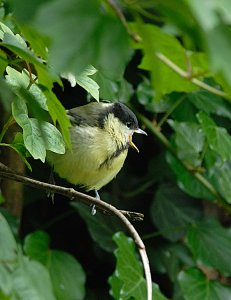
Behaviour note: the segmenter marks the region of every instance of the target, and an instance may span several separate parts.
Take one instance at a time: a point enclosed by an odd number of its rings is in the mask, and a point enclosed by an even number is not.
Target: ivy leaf
[[[194,85],[194,84],[179,75],[158,59],[154,54],[161,53],[168,57],[174,63],[185,71],[187,70],[186,55],[185,49],[181,45],[177,38],[162,31],[159,27],[148,24],[143,25],[139,24],[132,24],[132,28],[141,36],[142,40],[139,44],[135,44],[134,48],[141,48],[144,52],[144,57],[139,67],[142,69],[150,71],[153,81],[155,89],[158,95],[163,95],[168,94],[174,91],[183,92],[190,92],[199,88]],[[204,55],[202,60],[201,53],[194,53],[194,57],[191,62],[196,64],[192,66],[196,72],[207,71],[207,61]],[[200,59],[195,59],[196,55],[200,55]],[[187,58],[190,62],[190,53]]]
[[[230,160],[225,162],[218,165],[216,163],[214,167],[210,169],[211,176],[210,179],[219,192],[224,198],[228,203],[231,203],[231,188],[230,184],[231,180],[231,164]]]
[[[210,280],[201,272],[195,268],[190,268],[184,271],[181,271],[178,278],[183,295],[185,300],[197,300],[201,299],[206,300],[219,300],[221,299],[226,300],[230,299],[231,295],[231,288],[227,286],[221,285],[218,281]]]
[[[30,79],[28,71],[24,69],[21,73],[14,69],[8,66],[6,69],[7,75],[5,76],[6,80],[6,82],[10,85],[17,96],[22,97],[22,89],[27,89],[30,84]],[[38,86],[36,84],[32,84],[29,89],[28,91],[33,97],[29,98],[37,102],[37,103],[42,109],[47,110],[48,110],[47,103],[46,105],[47,100],[45,96]],[[32,78],[35,79],[35,75],[32,74]]]
[[[227,229],[225,229],[215,220],[208,219],[197,223],[190,227],[187,234],[187,244],[192,252],[195,258],[198,262],[206,265],[211,266],[218,270],[222,273],[226,273],[231,274],[231,263],[230,259],[231,253],[231,241],[230,234]]]
[[[178,156],[181,160],[190,162],[191,163],[195,166],[197,166],[201,164],[201,160],[199,155],[203,148],[204,144],[204,135],[202,131],[201,132],[200,127],[198,124],[190,122],[179,122],[171,120],[167,121],[170,125],[175,131],[176,132],[175,137],[175,141],[177,148],[177,152]]]
[[[115,255],[117,260],[116,269],[112,276],[109,279],[109,283],[111,287],[110,294],[116,299],[124,300],[128,300],[132,298],[136,300],[143,300],[147,299],[146,292],[146,281],[143,276],[142,266],[136,255],[134,243],[131,238],[127,238],[122,232],[119,232],[114,235],[113,239],[116,243],[118,247],[115,251]],[[155,284],[153,284],[153,294],[152,299],[159,300],[167,300],[167,298],[160,292],[159,287]]]
[[[214,114],[225,117],[229,119],[231,119],[231,108],[230,103],[229,103],[222,98],[206,91],[199,91],[188,94],[188,98],[194,106],[208,114]]]
[[[201,218],[201,212],[199,207],[193,199],[189,197],[176,187],[170,184],[162,184],[156,192],[154,200],[151,206],[151,214],[152,220],[159,230],[163,232],[163,235],[171,241],[176,241],[184,235],[187,228],[189,224],[193,223],[197,220]]]
[[[228,159],[231,159],[231,138],[226,129],[226,128],[222,127],[218,127],[214,122],[207,114],[203,112],[199,112],[197,115],[198,120],[200,123],[202,127],[202,129],[207,139],[210,149],[214,151],[219,154],[224,161]]]
[[[94,75],[97,71],[94,67],[90,65],[91,66],[87,66],[80,74],[76,75],[71,73],[63,74],[62,73],[62,77],[66,78],[70,83],[73,88],[76,84],[78,84],[82,87],[89,93],[90,93],[92,97],[99,101],[99,85],[91,78],[88,76]]]
[[[176,173],[178,186],[185,192],[191,196],[195,198],[200,198],[204,199],[213,200],[214,199],[214,195],[207,189],[182,165],[180,161],[173,156],[170,152],[167,152],[166,158],[168,163],[175,174]]]
[[[146,293],[147,295],[146,286],[146,282],[143,276],[142,266],[139,260],[137,259],[137,255],[135,251],[135,247],[134,243],[131,238],[127,238],[123,233],[119,232],[114,235],[113,240],[117,243],[118,248],[115,252],[115,257],[116,255],[117,261],[116,270],[114,274],[122,283],[120,291],[120,299],[128,299],[133,296],[136,299],[146,299]],[[111,279],[108,280],[111,286]],[[112,280],[115,282],[115,279]]]
[[[14,117],[16,121],[23,130],[23,136],[24,144],[27,149],[30,153],[35,159],[39,159],[43,162],[45,162],[46,150],[52,151],[56,153],[63,154],[65,151],[65,145],[61,134],[56,127],[49,123],[45,121],[41,121],[37,119],[29,118],[27,108],[25,102],[21,100],[17,99],[12,103],[12,112]]]

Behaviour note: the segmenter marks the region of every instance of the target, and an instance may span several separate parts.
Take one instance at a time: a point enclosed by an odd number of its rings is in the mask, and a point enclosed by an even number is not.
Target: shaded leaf
[[[1,247],[0,256],[0,262],[6,264],[4,265],[14,266],[17,261],[17,252],[18,250],[16,242],[13,235],[7,222],[1,213],[0,214],[0,243]]]
[[[197,166],[201,164],[200,153],[203,149],[204,143],[204,137],[203,133],[200,129],[200,127],[198,124],[190,122],[179,122],[171,120],[167,121],[175,131],[176,132],[175,137],[175,142],[177,147],[177,151],[178,157],[182,160],[183,160],[187,161],[191,163],[195,166]]]
[[[111,217],[107,218],[103,215],[99,213],[97,213],[93,218],[90,213],[90,209],[85,207],[82,205],[78,203],[72,203],[71,205],[76,209],[77,209],[80,215],[86,223],[90,234],[93,240],[103,249],[110,252],[114,250],[115,249],[115,245],[112,239],[112,237],[118,230],[122,230],[123,227],[121,223],[115,218]]]
[[[196,268],[190,268],[180,273],[178,278],[183,295],[185,300],[197,300],[201,299],[206,300],[229,300],[231,296],[231,288],[220,284],[219,282],[212,280],[207,280],[209,279]]]
[[[43,5],[37,14],[34,23],[37,29],[45,35],[49,37],[51,41],[49,55],[50,62],[57,72],[72,73],[76,73],[83,70],[86,66],[92,64],[99,70],[103,71],[109,78],[118,79],[123,75],[126,63],[130,57],[131,50],[129,46],[127,32],[123,26],[117,19],[100,9],[99,3],[93,0],[89,1],[87,7],[85,1],[81,0],[77,2],[74,0],[68,0],[64,2],[61,0],[53,2],[49,2]],[[64,48],[63,45],[69,45]]]
[[[223,273],[231,274],[231,263],[230,259],[231,253],[231,241],[230,234],[227,229],[224,229],[217,221],[208,219],[197,223],[190,227],[187,234],[187,243],[195,258],[198,262],[206,265],[211,266]]]
[[[229,119],[231,119],[231,107],[229,103],[220,97],[206,91],[197,91],[199,92],[194,92],[188,95],[188,97],[192,104],[196,106],[198,109],[203,111],[207,113],[208,114],[214,114],[225,117]]]
[[[74,257],[67,253],[60,251],[52,250],[47,256],[47,262],[46,264],[49,271],[55,295],[57,300],[80,300],[85,299],[85,274],[81,266]]]
[[[184,235],[187,227],[190,224],[201,218],[202,214],[197,203],[193,199],[189,197],[176,187],[171,184],[162,184],[157,191],[153,202],[151,206],[151,214],[152,220],[157,227],[163,235],[167,238],[172,241],[176,241]]]
[[[220,193],[228,203],[231,203],[231,188],[230,184],[231,180],[231,164],[230,160],[225,162],[218,165],[217,163],[210,171],[211,173],[211,178],[210,176],[211,181]]]
[[[81,266],[76,259],[69,254],[61,251],[53,250],[49,249],[49,244],[50,240],[48,235],[42,231],[35,231],[26,236],[24,243],[24,250],[27,255],[31,258],[40,262],[48,269],[53,289],[55,295],[55,299],[60,300],[79,300],[84,299],[85,293],[85,274]]]
[[[24,244],[23,248],[26,255],[27,255],[33,259],[45,264],[47,259],[49,247],[50,240],[48,235],[45,232],[41,231],[36,231],[27,235],[24,240]]]
[[[42,300],[47,299],[51,300],[55,300],[55,299],[49,274],[46,268],[41,264],[35,261],[31,261],[26,257],[20,257],[19,263],[17,267],[14,271],[12,275],[13,282],[14,292],[19,299],[25,299]]]
[[[214,122],[207,114],[203,112],[198,112],[197,117],[201,125],[208,142],[211,149],[219,154],[223,160],[231,159],[231,137],[227,131],[226,128],[222,127],[218,127]]]
[[[182,165],[180,161],[173,156],[170,152],[167,152],[167,154],[166,158],[168,163],[175,174],[176,174],[178,186],[185,192],[191,196],[195,198],[200,198],[204,199],[213,200],[214,199],[214,195],[200,182]]]

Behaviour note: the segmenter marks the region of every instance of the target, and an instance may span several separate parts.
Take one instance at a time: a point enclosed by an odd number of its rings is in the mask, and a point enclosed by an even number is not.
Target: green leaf
[[[178,278],[183,295],[185,300],[197,300],[201,299],[206,300],[229,300],[231,296],[231,287],[225,286],[214,280],[210,280],[201,272],[195,268],[190,268],[180,273]]]
[[[4,266],[4,264],[0,264],[0,298],[2,300],[9,299],[9,300],[11,299],[10,295],[13,288],[12,284],[12,280],[10,274]],[[1,293],[1,291],[4,295],[4,297]],[[6,296],[9,295],[9,298]]]
[[[220,164],[216,164],[210,171],[211,175],[210,179],[219,192],[224,198],[228,203],[231,203],[231,188],[230,184],[231,180],[231,163],[230,161],[226,161],[226,162]]]
[[[116,243],[118,247],[115,252],[115,255],[117,260],[116,269],[112,276],[109,279],[109,283],[111,287],[110,293],[115,299],[126,300],[132,299],[139,300],[143,300],[147,299],[146,292],[146,282],[143,276],[143,271],[142,266],[136,255],[134,243],[131,238],[127,238],[122,232],[119,232],[114,235],[113,239]],[[160,292],[159,287],[155,284],[153,284],[153,291],[152,300],[167,300],[167,298]]]
[[[211,63],[211,67],[216,73],[220,73],[231,86],[231,69],[229,61],[229,56],[231,44],[231,33],[229,28],[230,22],[231,17],[230,12],[231,7],[230,2],[225,0],[205,1],[204,0],[202,4],[199,0],[193,1],[188,1],[188,4],[201,27],[203,36],[203,40]]]
[[[0,39],[3,39],[1,40],[8,38],[8,39],[12,39],[13,42],[21,46],[22,48],[26,49],[27,47],[27,45],[23,38],[18,34],[14,34],[10,28],[4,24],[5,23],[0,22],[0,29],[1,27],[0,34]]]
[[[97,69],[104,72],[109,78],[118,79],[124,74],[125,65],[130,57],[131,52],[128,35],[123,25],[112,15],[107,14],[105,10],[103,10],[98,2],[93,0],[89,1],[87,6],[85,0],[79,0],[76,4],[76,0],[68,0],[64,2],[61,0],[52,2],[48,2],[42,6],[36,15],[34,23],[37,29],[45,35],[49,37],[51,42],[49,56],[51,64],[57,72],[66,73],[72,73],[76,74],[90,64],[94,65]],[[69,47],[62,47],[67,44]]]
[[[24,240],[24,244],[23,248],[26,255],[27,255],[31,258],[40,262],[44,264],[46,263],[47,257],[50,254],[48,253],[50,241],[49,237],[45,232],[41,231],[36,231],[27,235],[25,239]]]
[[[48,110],[47,103],[46,105],[47,100],[45,96],[37,85],[35,84],[30,85],[30,79],[28,71],[24,69],[21,73],[14,69],[8,66],[6,69],[7,75],[5,76],[6,78],[7,83],[12,87],[17,96],[22,97],[22,89],[28,89],[29,84],[30,86],[28,93],[34,97],[29,98],[37,102],[37,105],[44,110]],[[35,79],[35,77],[32,73],[32,78]]]
[[[193,199],[189,197],[176,187],[171,184],[162,184],[157,191],[153,202],[151,206],[151,216],[152,220],[157,227],[163,235],[171,241],[176,241],[184,235],[187,228],[189,224],[195,223],[195,221],[200,219],[202,215],[198,205]]]
[[[195,224],[189,228],[187,235],[187,243],[195,258],[198,262],[206,265],[211,266],[223,273],[231,274],[231,263],[230,259],[231,253],[231,238],[230,234],[227,229],[224,229],[217,221],[208,219]]]
[[[155,89],[158,95],[168,94],[174,91],[183,92],[188,92],[199,89],[188,80],[182,77],[172,70],[157,58],[155,56],[156,53],[161,53],[170,59],[174,63],[181,68],[186,71],[187,69],[187,62],[185,49],[181,45],[179,41],[175,37],[168,34],[164,32],[158,27],[153,25],[147,24],[142,25],[140,24],[133,24],[134,30],[141,36],[142,40],[139,44],[135,44],[135,47],[141,48],[144,52],[144,56],[141,63],[139,67],[145,70],[151,71],[152,76]],[[197,72],[205,71],[206,61],[205,56],[203,59],[203,65],[201,60],[196,60],[195,57],[198,54],[194,54],[194,58],[192,62],[196,62],[196,65],[192,66]],[[190,55],[188,55],[188,58],[190,62]],[[201,59],[201,54],[199,52],[200,57]]]
[[[68,300],[72,299],[75,300],[80,300],[85,299],[85,274],[81,266],[76,259],[67,253],[60,251],[52,250],[47,256],[47,264],[46,264],[50,274],[53,287],[55,295],[57,300]]]
[[[58,120],[58,122],[60,127],[61,133],[62,131],[63,138],[67,146],[67,148],[71,148],[71,143],[70,138],[69,127],[71,126],[70,121],[63,106],[57,98],[55,94],[50,90],[45,90],[44,93],[47,98],[47,103],[49,110],[49,112],[51,116],[54,123],[55,125]]]
[[[8,33],[4,33],[3,40],[0,44],[1,45],[16,54],[23,59],[35,65],[35,66],[39,66],[42,68],[46,69],[42,62],[39,58],[35,56],[35,54],[26,47],[25,48],[26,45],[19,41],[17,37],[13,35]]]
[[[25,299],[42,300],[46,299],[53,300],[57,299],[54,296],[51,282],[49,274],[46,268],[38,262],[30,260],[26,257],[20,257],[19,263],[17,267],[14,271],[12,275],[13,284],[14,292],[19,299]]]
[[[146,299],[146,283],[143,276],[143,271],[142,266],[136,255],[134,242],[129,238],[127,238],[124,234],[120,232],[115,234],[113,238],[119,248],[115,251],[115,255],[117,260],[116,270],[114,276],[118,277],[123,284],[120,290],[120,299],[128,299],[131,297],[141,300],[142,299]],[[109,281],[110,285],[112,283]]]
[[[170,152],[167,152],[166,158],[168,163],[175,174],[176,173],[178,186],[185,192],[191,196],[195,198],[200,198],[204,199],[213,200],[214,199],[214,195],[200,182],[182,165],[178,159],[173,156]]]
[[[79,300],[84,299],[85,291],[85,274],[81,266],[76,259],[69,254],[64,252],[49,249],[49,245],[50,241],[49,236],[45,232],[41,231],[35,231],[26,236],[24,243],[24,250],[27,255],[31,258],[40,262],[48,269],[51,280],[54,293],[57,300],[67,300],[74,299]]]
[[[91,94],[92,97],[99,101],[99,87],[97,83],[91,78],[88,76],[94,75],[97,71],[94,67],[90,65],[91,66],[87,66],[81,73],[77,75],[69,73],[65,74],[62,74],[62,77],[66,78],[70,83],[73,88],[76,84],[77,84],[84,88],[87,92]]]
[[[210,149],[214,151],[219,154],[224,161],[228,159],[231,159],[231,138],[229,134],[226,129],[226,128],[222,127],[218,127],[214,122],[207,114],[203,112],[199,112],[197,115],[198,120],[200,123],[202,127],[204,133],[207,139]]]
[[[229,103],[220,97],[206,91],[197,91],[199,92],[194,92],[190,94],[188,94],[188,97],[192,104],[200,110],[204,111],[208,114],[214,114],[225,117],[229,119],[231,119],[231,107]]]
[[[120,78],[119,80],[112,80],[110,79],[101,72],[97,70],[97,73],[93,75],[94,80],[96,81],[100,88],[99,90],[100,98],[103,99],[110,99],[110,101],[118,101],[118,99],[123,102],[129,102],[130,99],[133,94],[133,88],[131,84],[124,78]]]
[[[0,256],[0,262],[6,265],[11,268],[13,266],[14,266],[17,261],[17,254],[18,250],[16,242],[9,226],[2,214],[0,212],[0,243],[1,247]]]
[[[18,124],[22,127],[23,131],[23,137],[25,146],[30,153],[35,159],[40,159],[43,163],[45,160],[46,150],[48,150],[61,154],[65,153],[65,147],[64,142],[60,133],[53,125],[47,122],[38,120],[37,119],[29,118],[26,105],[24,101],[17,99],[13,102],[12,108],[12,112],[15,119]]]
[[[115,245],[112,239],[112,237],[118,230],[122,230],[123,227],[120,222],[116,219],[112,217],[108,218],[104,218],[106,217],[98,212],[93,218],[90,213],[90,209],[78,203],[72,203],[71,205],[76,209],[77,209],[79,213],[82,218],[86,223],[90,234],[93,240],[103,249],[110,252],[114,251],[115,247]]]
[[[204,143],[204,137],[203,133],[200,129],[200,127],[198,124],[190,122],[179,122],[171,120],[167,121],[170,125],[175,131],[176,132],[175,137],[175,141],[177,148],[177,152],[178,156],[181,160],[190,162],[191,163],[195,166],[197,166],[201,164],[200,153],[203,149]]]
[[[150,81],[145,76],[143,80],[138,86],[136,92],[136,94],[138,98],[139,103],[141,103],[144,107],[145,105],[145,109],[151,112],[161,113],[164,112],[168,111],[174,104],[176,100],[175,101],[174,97],[170,97],[166,96],[156,101],[156,96],[155,91],[154,91]]]

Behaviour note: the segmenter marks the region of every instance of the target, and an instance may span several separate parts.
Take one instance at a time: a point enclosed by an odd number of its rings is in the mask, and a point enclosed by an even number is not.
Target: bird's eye
[[[131,122],[126,122],[126,126],[129,128],[131,128],[132,124]]]

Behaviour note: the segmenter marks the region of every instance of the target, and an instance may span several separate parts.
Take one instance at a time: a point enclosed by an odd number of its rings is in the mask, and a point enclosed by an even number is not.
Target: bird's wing
[[[107,108],[108,104],[97,102],[93,102],[86,105],[74,108],[68,110],[68,115],[72,124],[74,125],[83,126],[87,126],[96,127],[94,126],[100,127],[102,126],[101,122],[108,113],[108,109]]]

